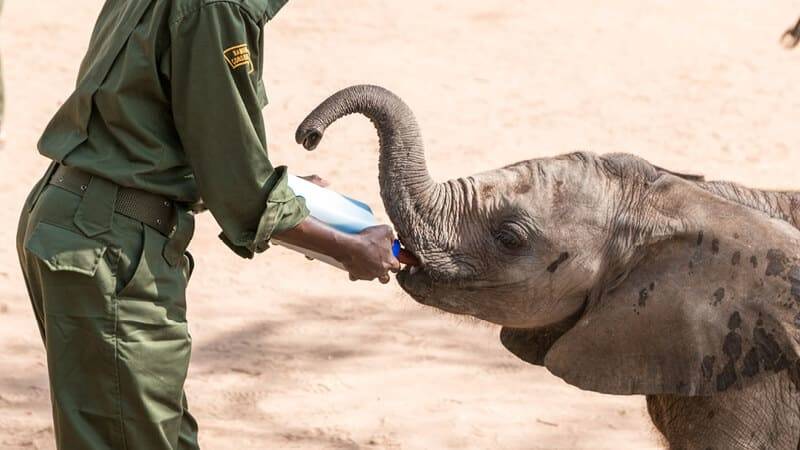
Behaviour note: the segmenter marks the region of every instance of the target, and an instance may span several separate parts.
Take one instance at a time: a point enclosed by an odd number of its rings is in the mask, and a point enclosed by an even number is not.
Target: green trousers
[[[109,210],[103,211],[103,202],[90,192],[82,197],[45,183],[44,178],[29,196],[20,220],[17,239],[17,247],[22,269],[46,351],[57,448],[65,450],[134,449],[197,449],[197,425],[187,408],[184,386],[191,350],[191,341],[186,320],[185,290],[191,273],[190,256],[171,266],[162,255],[168,238],[142,223]],[[86,217],[110,224],[107,230],[93,228],[93,236],[87,236],[77,224],[86,222]]]

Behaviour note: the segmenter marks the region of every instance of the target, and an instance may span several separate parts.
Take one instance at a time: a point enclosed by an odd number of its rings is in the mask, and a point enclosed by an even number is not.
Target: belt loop
[[[195,228],[195,220],[194,215],[190,213],[182,207],[178,207],[176,214],[176,227],[164,248],[163,252],[163,256],[169,265],[173,267],[177,266],[185,261],[184,255],[193,236]]]
[[[84,194],[74,218],[75,225],[88,237],[94,237],[111,230],[113,215],[115,211],[115,205],[117,197],[118,187],[115,183],[100,177],[93,176],[87,185],[80,187]]]

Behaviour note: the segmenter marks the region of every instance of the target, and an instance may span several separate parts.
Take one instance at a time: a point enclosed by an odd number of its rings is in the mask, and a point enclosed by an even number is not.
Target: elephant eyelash
[[[497,230],[493,234],[494,239],[502,244],[506,249],[513,250],[518,250],[525,247],[527,244],[527,233],[525,228],[518,224],[513,222],[506,222]]]
[[[499,231],[494,234],[494,238],[506,247],[509,248],[517,248],[521,247],[522,243],[519,238],[507,232],[503,231]]]

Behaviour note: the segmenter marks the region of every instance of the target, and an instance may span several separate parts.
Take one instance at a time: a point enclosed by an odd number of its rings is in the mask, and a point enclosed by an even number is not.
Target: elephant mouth
[[[430,294],[433,289],[433,281],[427,274],[423,268],[415,266],[405,266],[397,275],[397,279],[402,289],[416,301],[429,306],[436,306],[434,305],[428,305],[426,302],[430,296]]]
[[[481,288],[477,285],[461,283],[449,283],[433,279],[424,267],[414,267],[410,266],[402,269],[397,275],[397,279],[402,289],[418,303],[422,305],[435,308],[452,314],[479,317],[478,311],[471,307],[469,303],[464,301],[471,294],[476,294]]]
[[[441,279],[426,266],[412,267],[406,266],[397,275],[397,280],[402,289],[419,304],[458,316],[465,316],[502,326],[523,326],[527,324],[534,295],[530,293],[528,281],[524,280],[512,283],[499,280],[473,276],[454,279]]]

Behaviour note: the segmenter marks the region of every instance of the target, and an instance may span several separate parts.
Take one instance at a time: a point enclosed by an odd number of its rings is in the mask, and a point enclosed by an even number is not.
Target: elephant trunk
[[[385,208],[403,242],[424,264],[426,250],[437,247],[436,237],[444,220],[442,212],[435,210],[443,195],[450,197],[451,182],[446,186],[433,181],[427,168],[421,134],[415,118],[409,107],[394,94],[380,87],[363,85],[347,88],[333,95],[316,108],[300,125],[296,134],[296,140],[308,150],[314,150],[321,140],[326,128],[340,118],[355,113],[362,114],[371,120],[378,132],[380,147],[379,172],[380,191]]]

